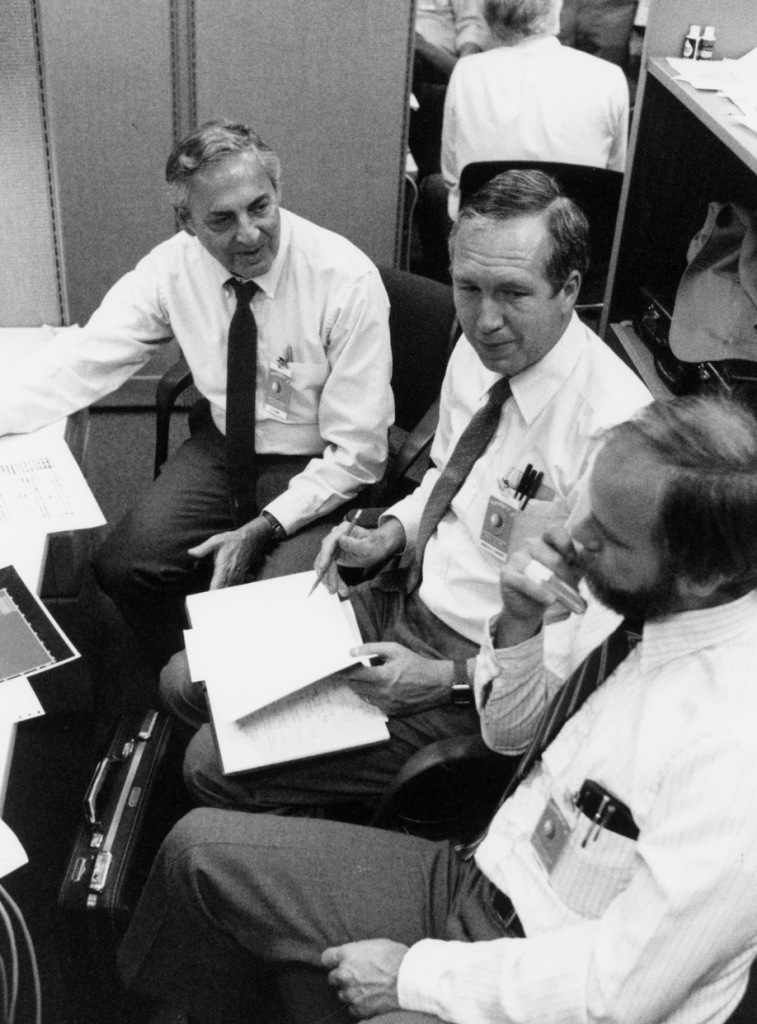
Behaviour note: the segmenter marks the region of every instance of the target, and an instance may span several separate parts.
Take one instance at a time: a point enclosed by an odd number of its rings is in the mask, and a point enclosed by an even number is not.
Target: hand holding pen
[[[358,510],[353,516],[352,522],[344,522],[331,531],[324,540],[314,565],[317,577],[311,590],[311,594],[321,582],[330,593],[346,593],[346,587],[338,574],[338,564],[353,567],[370,568],[384,561],[405,548],[405,536],[404,529],[398,519],[390,517],[375,529],[365,529],[357,524],[363,510]]]

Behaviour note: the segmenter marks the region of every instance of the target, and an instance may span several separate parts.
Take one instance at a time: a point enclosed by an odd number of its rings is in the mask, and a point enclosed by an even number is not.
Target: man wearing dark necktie
[[[118,387],[152,357],[157,347],[175,337],[203,398],[190,415],[191,438],[171,453],[158,478],[109,535],[94,564],[97,580],[120,608],[156,673],[183,644],[186,593],[240,583],[248,572],[263,578],[310,569],[324,534],[344,516],[341,507],[383,474],[393,408],[387,296],[376,266],[349,241],[280,207],[279,158],[248,126],[215,120],[195,129],[177,143],[166,165],[166,181],[182,230],[158,245],[112,288],[86,325],[61,332],[43,356],[3,387],[12,398],[2,402],[0,433],[33,429],[87,405]]]
[[[432,464],[415,493],[387,511],[376,530],[342,524],[326,539],[316,562],[329,589],[337,589],[337,565],[372,566],[400,554],[404,564],[349,592],[365,645],[359,650],[380,663],[347,672],[351,686],[390,715],[391,742],[307,763],[281,766],[271,771],[224,777],[220,769],[202,691],[190,681],[184,656],[174,658],[162,675],[164,701],[196,731],[185,760],[185,777],[200,803],[258,810],[332,805],[357,799],[375,803],[412,752],[446,736],[480,731],[471,687],[473,668],[487,622],[499,606],[499,571],[509,552],[550,523],[563,524],[576,508],[597,431],[625,418],[650,399],[644,384],[578,318],[573,311],[587,257],[586,218],[547,175],[534,171],[501,174],[481,190],[461,215],[450,245],[455,302],[464,333],[451,357],[442,390],[439,424],[432,450]]]
[[[124,975],[136,989],[182,1003],[187,976],[215,1011],[220,1008],[218,967],[256,979],[272,971],[292,1020],[346,1022],[358,1017],[386,1024],[556,1024],[724,1024],[741,1000],[757,948],[757,685],[757,421],[738,405],[711,397],[656,402],[605,434],[590,478],[588,513],[568,531],[553,527],[514,554],[501,571],[501,610],[492,618],[477,662],[475,688],[485,740],[506,754],[526,749],[520,782],[509,791],[471,857],[448,844],[338,823],[204,809],[192,812],[165,842],[121,952]],[[528,573],[534,557],[586,596],[588,609],[556,623],[549,618],[555,594]],[[198,1012],[197,1020],[229,1020]]]

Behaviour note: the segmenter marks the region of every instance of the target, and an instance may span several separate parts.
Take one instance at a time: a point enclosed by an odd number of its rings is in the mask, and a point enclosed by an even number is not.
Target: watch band
[[[472,704],[474,699],[473,690],[468,677],[468,673],[467,660],[456,660],[453,662],[454,672],[453,681],[450,694],[451,702],[456,705],[463,706],[467,706]]]
[[[276,518],[271,513],[264,509],[259,515],[268,522],[272,529],[272,539],[277,543],[282,541],[288,537],[286,531]]]

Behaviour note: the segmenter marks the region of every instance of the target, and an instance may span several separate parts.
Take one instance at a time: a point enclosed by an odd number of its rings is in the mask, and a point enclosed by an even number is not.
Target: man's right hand
[[[325,573],[322,580],[323,584],[330,593],[346,593],[346,587],[338,574],[338,565],[366,568],[379,564],[404,549],[406,542],[404,527],[398,519],[389,516],[377,529],[365,529],[356,524],[345,522],[334,528],[323,541],[313,567],[317,574]]]
[[[541,538],[530,538],[523,549],[513,554],[503,566],[500,576],[500,588],[503,604],[503,610],[497,623],[494,641],[497,648],[512,647],[529,639],[536,634],[541,626],[546,610],[557,600],[552,592],[544,585],[535,581],[523,572],[531,560],[536,559],[575,589],[582,575],[577,551],[570,536],[564,528],[558,527],[545,531]]]

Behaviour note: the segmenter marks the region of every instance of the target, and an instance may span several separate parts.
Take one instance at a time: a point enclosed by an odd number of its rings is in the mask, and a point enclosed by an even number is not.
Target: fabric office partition
[[[411,66],[414,13],[412,0],[321,0],[316,4],[304,4],[300,0],[196,0],[196,79],[198,119],[220,114],[251,122],[281,155],[284,169],[284,202],[290,209],[350,238],[376,262],[396,266],[399,253],[404,176],[406,117]]]
[[[36,5],[26,0],[8,0],[3,4],[0,37],[0,238],[2,242],[0,265],[0,327],[34,327],[46,323],[58,326],[62,321],[64,304],[61,274],[59,243],[53,209],[53,188],[51,159],[45,120],[45,95],[40,71],[41,63]]]
[[[174,140],[199,121],[220,116],[249,120],[281,153],[285,172],[284,202],[289,208],[352,239],[378,263],[396,264],[400,249],[406,129],[414,23],[414,0],[326,0],[307,5],[296,0],[9,0],[11,34],[0,40],[1,126],[0,184],[11,183],[0,199],[2,237],[13,258],[0,267],[0,282],[14,303],[1,311],[4,323],[86,322],[107,289],[153,246],[176,231],[175,217],[164,193],[163,168]],[[161,347],[151,365],[107,403],[151,404],[158,379],[176,357],[174,346]],[[35,284],[14,295],[19,277]],[[53,297],[41,306],[35,290]]]

